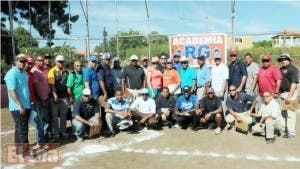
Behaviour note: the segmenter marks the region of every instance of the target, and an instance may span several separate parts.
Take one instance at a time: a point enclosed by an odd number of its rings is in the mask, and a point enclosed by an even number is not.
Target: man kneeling
[[[267,144],[273,143],[275,142],[275,138],[274,133],[278,136],[280,136],[280,130],[282,126],[281,123],[282,119],[281,116],[281,112],[279,103],[274,100],[270,92],[264,92],[263,95],[263,102],[260,107],[260,109],[257,115],[254,116],[258,117],[262,117],[261,118],[260,122],[253,126],[252,131],[253,133],[257,133],[264,134],[265,132],[265,136]]]
[[[134,123],[130,120],[131,116],[131,113],[128,111],[129,107],[129,103],[127,99],[123,99],[122,93],[121,90],[116,90],[115,93],[115,97],[108,99],[107,106],[105,110],[106,114],[106,121],[112,137],[115,135],[115,131],[114,129],[115,125],[117,125],[116,127],[121,130],[125,129],[131,126]]]
[[[174,109],[176,102],[175,98],[171,95],[170,96],[169,89],[166,87],[165,86],[162,90],[161,94],[157,100],[156,101],[156,119],[160,119],[161,122],[163,126],[167,126],[172,127],[172,125],[171,121],[173,120],[174,116]]]
[[[96,100],[94,100],[91,96],[91,90],[87,88],[84,88],[82,92],[82,98],[75,101],[73,108],[73,116],[72,125],[77,141],[83,141],[83,137],[82,139],[81,135],[87,133],[87,129],[90,127],[95,127],[99,131],[101,131],[101,126],[102,126],[99,109]]]
[[[221,126],[223,117],[222,116],[222,106],[221,101],[218,97],[214,95],[214,90],[211,88],[209,88],[207,92],[207,96],[206,96],[202,99],[200,103],[202,111],[202,115],[201,113],[202,118],[200,119],[200,123],[206,125],[212,122],[215,122],[217,126],[215,133],[216,135],[221,133]]]
[[[134,101],[130,107],[130,112],[131,112],[133,117],[132,118],[139,121],[139,124],[143,126],[145,125],[149,128],[154,128],[156,127],[153,127],[157,125],[157,121],[155,118],[156,106],[155,102],[152,98],[148,97],[148,90],[147,88],[143,88],[140,92],[140,96]]]

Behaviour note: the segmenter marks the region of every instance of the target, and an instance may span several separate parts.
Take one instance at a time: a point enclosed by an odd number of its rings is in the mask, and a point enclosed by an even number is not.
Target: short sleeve
[[[232,100],[228,99],[227,98],[226,105],[228,109],[233,109],[231,102],[231,101]]]
[[[104,78],[104,69],[99,69],[97,73],[97,78],[98,80],[102,80],[103,82]]]
[[[247,69],[246,70],[246,65],[242,62],[240,62],[240,64],[241,72],[242,76],[248,76]]]
[[[291,82],[294,83],[299,83],[299,72],[298,71],[294,66],[291,70],[290,74],[291,76]]]
[[[107,104],[107,108],[110,108],[111,110],[112,106],[112,98],[110,98],[109,100],[108,98]]]
[[[192,101],[194,106],[198,105],[199,104],[198,97],[194,95],[193,96],[193,101]]]
[[[94,114],[99,113],[100,113],[99,108],[99,106],[98,106],[96,101],[94,99],[94,104],[93,102],[94,107],[93,112]]]
[[[176,107],[178,108],[181,108],[181,99],[179,97],[176,103]]]
[[[73,108],[73,116],[80,115],[80,113],[81,101],[80,100],[76,100],[74,103]]]
[[[6,75],[4,79],[6,83],[7,89],[10,90],[15,90],[17,85],[17,81],[16,77],[13,73],[12,71],[9,71]]]
[[[190,67],[191,71],[192,77],[191,75],[192,79],[192,80],[196,80],[197,79],[197,75],[195,70],[192,68],[191,69]]]
[[[84,82],[89,82],[89,72],[88,68],[85,68],[83,71],[83,78]]]
[[[277,67],[274,67],[273,71],[274,69],[273,74],[273,75],[276,80],[281,80],[282,79],[282,75],[280,71]]]
[[[150,110],[151,108],[151,113],[156,113],[156,105],[154,100],[152,98],[151,101],[151,105]]]
[[[68,76],[67,82],[66,86],[70,88],[73,86],[74,78],[74,74],[72,73],[71,72]]]
[[[48,83],[51,84],[55,84],[54,70],[54,68],[53,68],[49,70],[48,75]]]
[[[122,72],[121,77],[121,78],[125,79],[127,76],[127,69],[126,66]]]

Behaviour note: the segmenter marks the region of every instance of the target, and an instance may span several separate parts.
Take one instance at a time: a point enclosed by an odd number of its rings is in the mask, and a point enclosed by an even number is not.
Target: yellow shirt
[[[56,66],[55,66],[49,70],[48,75],[48,83],[51,84],[55,84],[55,77],[54,72],[57,71],[63,71],[61,70]]]

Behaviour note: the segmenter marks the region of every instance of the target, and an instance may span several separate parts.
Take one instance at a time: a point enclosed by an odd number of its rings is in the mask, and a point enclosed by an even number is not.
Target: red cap
[[[27,63],[32,64],[33,64],[33,59],[30,55],[26,55],[26,57]]]
[[[271,60],[271,56],[269,55],[263,55],[262,58],[262,60]]]
[[[148,57],[146,56],[142,56],[141,58],[141,62],[142,61],[148,60]]]
[[[233,50],[230,52],[230,56],[237,56],[238,54],[236,50]]]

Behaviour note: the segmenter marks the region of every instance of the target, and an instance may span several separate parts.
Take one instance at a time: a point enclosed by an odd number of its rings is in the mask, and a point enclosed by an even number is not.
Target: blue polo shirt
[[[184,86],[192,87],[193,81],[194,80],[196,80],[196,73],[194,69],[189,66],[184,70],[182,67],[179,72],[179,73],[181,81],[181,88],[186,87]]]
[[[128,110],[129,106],[129,104],[128,100],[124,99],[123,98],[122,102],[120,102],[115,98],[117,97],[113,97],[113,98],[108,99],[107,104],[108,108],[111,108],[112,110],[119,111],[124,111]]]
[[[21,70],[14,66],[7,72],[7,73],[4,79],[5,80],[8,91],[11,90],[15,90],[19,100],[24,108],[25,109],[30,109],[30,100],[28,82],[28,77],[26,72]],[[20,110],[19,107],[8,92],[9,102],[9,110],[11,111],[15,111]]]
[[[229,73],[228,86],[233,85],[237,86],[235,87],[238,88],[240,86],[241,82],[243,76],[248,76],[247,73],[247,69],[245,64],[239,60],[238,60],[234,63],[230,63],[229,68]],[[245,84],[244,86],[243,90],[245,88]]]
[[[204,64],[201,68],[200,66],[197,72],[197,87],[203,87],[207,84],[206,83],[210,81],[211,77],[211,72],[209,67]]]
[[[243,93],[237,93],[237,97],[236,99],[231,97],[232,96],[227,97],[227,99],[226,104],[228,109],[232,109],[234,111],[238,113],[242,113],[246,111],[247,111],[247,102],[253,102],[255,98],[255,97],[252,96],[242,92]]]
[[[173,67],[179,72],[182,67],[181,63],[179,62],[177,63],[173,62]]]
[[[187,100],[183,95],[179,97],[176,103],[176,107],[180,109],[182,110],[180,111],[187,111],[193,109],[199,104],[198,97],[196,95],[192,94],[191,94]]]
[[[90,67],[88,65],[83,71],[83,78],[84,82],[89,82],[90,90],[91,88],[92,95],[100,95],[100,90],[99,83],[97,77],[96,71]]]

